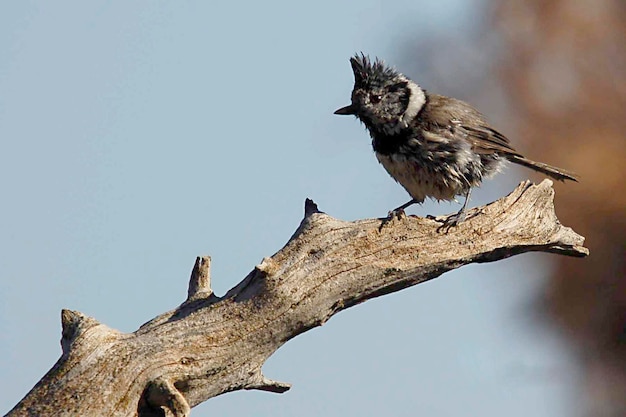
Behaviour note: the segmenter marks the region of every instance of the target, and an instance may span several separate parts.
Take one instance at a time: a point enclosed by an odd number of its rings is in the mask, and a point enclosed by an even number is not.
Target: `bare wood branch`
[[[90,415],[131,416],[188,416],[191,407],[225,392],[244,389],[254,389],[280,393],[289,390],[290,384],[269,380],[260,370],[269,356],[290,339],[325,322],[336,313],[361,302],[417,284],[469,263],[494,261],[529,251],[541,251],[581,257],[589,253],[583,246],[584,238],[560,224],[554,212],[552,182],[546,179],[539,186],[524,182],[506,197],[470,212],[469,220],[444,233],[436,221],[411,216],[385,222],[379,218],[346,223],[322,213],[310,199],[305,203],[305,218],[287,244],[273,256],[266,258],[240,283],[220,298],[211,293],[208,257],[197,259],[190,280],[188,298],[180,307],[155,318],[130,335],[121,333],[77,312],[63,310],[63,354],[57,363],[8,415],[67,416]]]

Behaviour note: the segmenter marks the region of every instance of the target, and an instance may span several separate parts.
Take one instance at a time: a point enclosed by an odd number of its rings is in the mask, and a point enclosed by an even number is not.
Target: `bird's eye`
[[[379,103],[382,99],[382,95],[373,93],[371,93],[369,97],[370,98],[370,102],[374,104]]]

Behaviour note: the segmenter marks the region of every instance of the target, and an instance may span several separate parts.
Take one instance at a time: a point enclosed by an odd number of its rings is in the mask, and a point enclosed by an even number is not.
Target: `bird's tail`
[[[534,170],[545,174],[557,180],[562,181],[569,180],[578,182],[578,176],[571,172],[543,163],[530,160],[520,155],[512,155],[507,157],[510,161],[524,166]]]

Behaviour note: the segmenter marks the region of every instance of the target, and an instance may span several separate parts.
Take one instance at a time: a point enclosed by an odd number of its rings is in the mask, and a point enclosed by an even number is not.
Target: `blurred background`
[[[0,351],[0,412],[8,412],[52,366],[60,355],[60,309],[76,309],[122,331],[131,332],[156,315],[179,305],[186,296],[188,278],[196,255],[212,255],[213,290],[220,296],[242,279],[260,260],[281,248],[302,219],[304,198],[311,197],[329,214],[345,220],[382,216],[408,198],[376,162],[367,132],[355,120],[331,115],[335,108],[348,104],[353,81],[348,58],[358,50],[381,57],[430,91],[461,98],[477,106],[526,156],[575,171],[583,178],[579,184],[556,184],[556,209],[561,221],[585,236],[592,255],[584,260],[530,253],[493,264],[468,266],[422,285],[361,304],[287,343],[264,366],[266,376],[295,384],[283,396],[259,392],[234,392],[210,400],[192,410],[194,416],[480,415],[485,416],[626,416],[626,145],[626,3],[618,0],[439,1],[365,0],[346,2],[321,1],[300,4],[286,1],[246,2],[4,2],[0,4]],[[527,170],[512,168],[473,194],[472,206],[503,197],[525,178],[543,179]],[[428,203],[410,210],[418,215],[451,213],[459,205]]]

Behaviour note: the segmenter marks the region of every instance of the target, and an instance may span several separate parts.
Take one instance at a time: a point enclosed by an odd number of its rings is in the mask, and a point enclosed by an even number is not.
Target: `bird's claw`
[[[395,209],[388,212],[388,216],[385,218],[383,218],[378,231],[382,231],[383,228],[388,224],[392,222],[397,219],[398,220],[400,220],[406,217],[406,214],[403,209],[399,208],[401,209]]]
[[[394,218],[401,219],[406,216],[405,210],[401,208],[397,208],[388,212],[388,216],[387,219],[389,220],[393,220]]]
[[[458,224],[466,220],[466,216],[464,212],[460,212],[448,216],[444,218],[440,218],[430,215],[426,217],[442,224],[437,228],[437,232],[444,231],[447,233],[451,228],[458,226]]]

